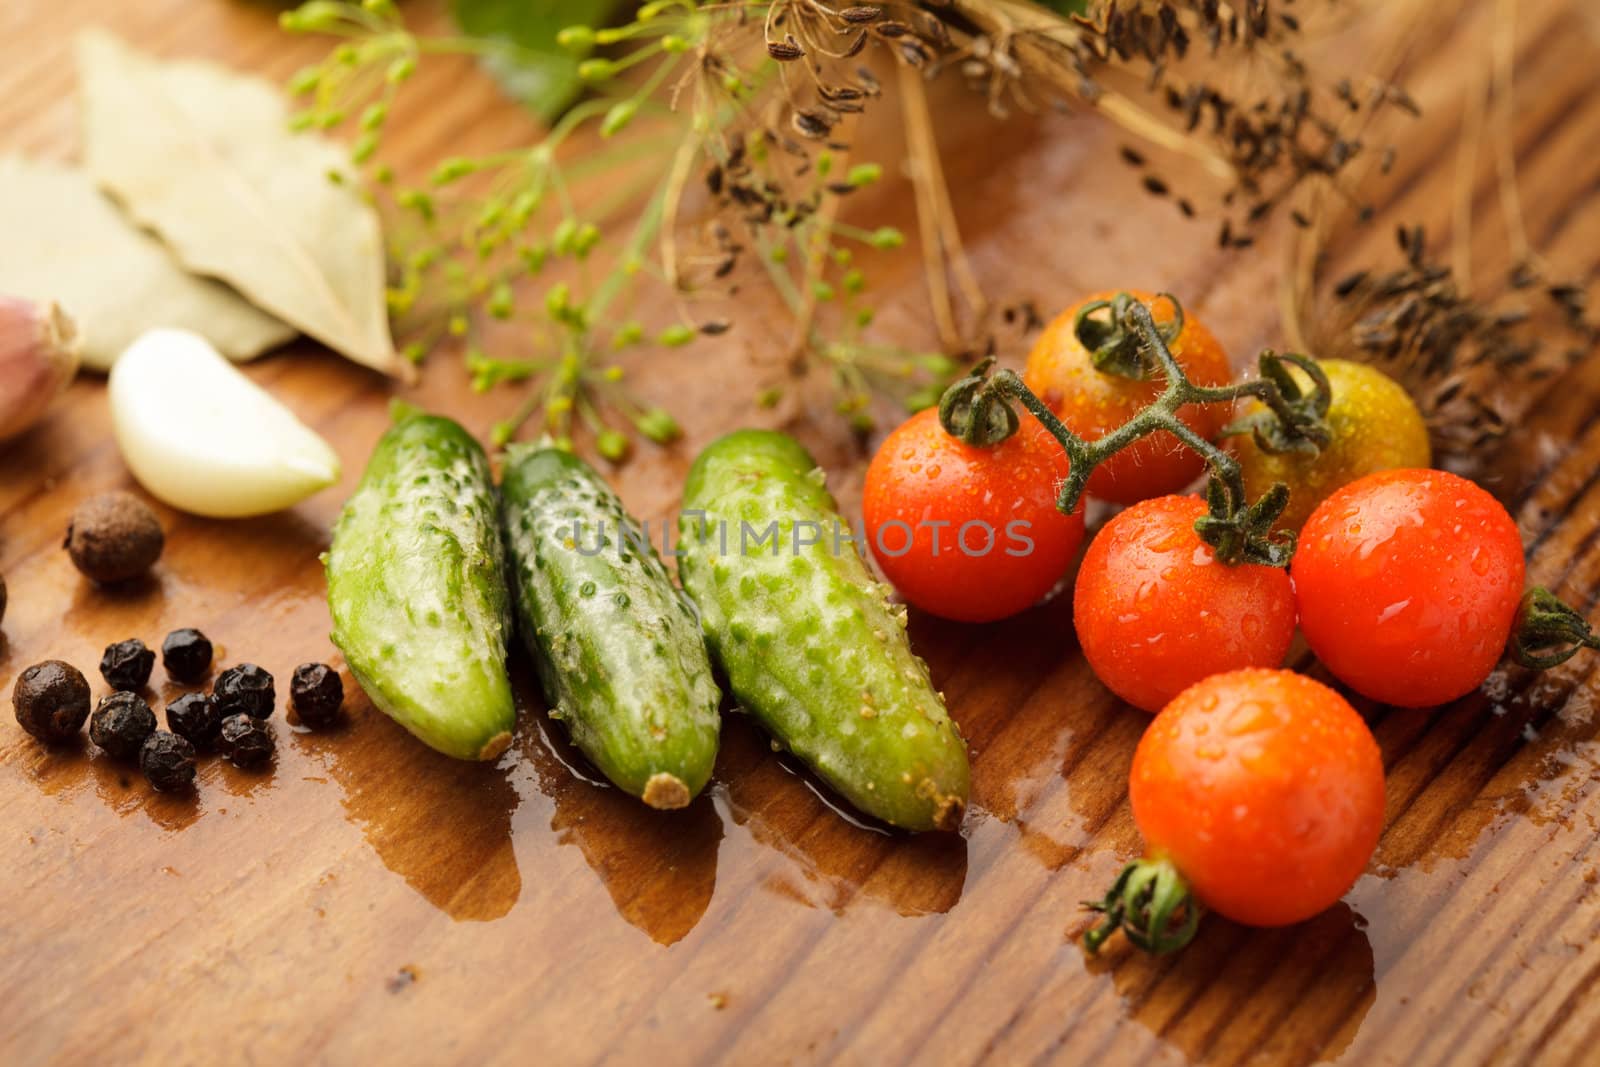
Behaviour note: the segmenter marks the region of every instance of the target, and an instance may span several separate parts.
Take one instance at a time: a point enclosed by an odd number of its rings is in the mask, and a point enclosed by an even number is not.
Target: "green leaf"
[[[574,101],[584,87],[578,75],[580,58],[558,44],[557,34],[574,25],[603,26],[622,5],[616,0],[453,0],[452,7],[456,22],[465,34],[513,44],[520,50],[486,56],[485,65],[509,95],[528,105],[547,122],[557,117]]]

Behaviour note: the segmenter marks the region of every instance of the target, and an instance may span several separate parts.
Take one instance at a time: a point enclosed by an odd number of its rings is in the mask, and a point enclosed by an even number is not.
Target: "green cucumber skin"
[[[410,413],[391,427],[377,443],[362,479],[337,522],[325,562],[334,644],[342,651],[358,683],[379,708],[432,748],[459,759],[494,759],[509,746],[516,713],[506,666],[506,644],[511,624],[495,492],[487,459],[478,443],[456,422],[440,417]]]
[[[738,700],[775,736],[858,809],[906,830],[958,829],[969,795],[970,771],[966,746],[906,636],[904,611],[891,605],[852,544],[834,553],[833,523],[844,523],[812,457],[793,438],[771,431],[741,430],[714,441],[696,459],[686,484],[680,530],[680,576],[701,610],[708,641]],[[759,533],[775,520],[780,531],[778,552],[765,545],[740,553],[741,521]],[[794,529],[799,522],[821,523],[822,543],[795,550]],[[727,551],[723,550],[720,524],[727,524]]]
[[[581,459],[557,448],[514,448],[502,471],[502,516],[522,637],[536,663],[552,717],[564,721],[576,746],[618,787],[656,807],[682,807],[698,794],[710,777],[719,744],[720,698],[697,617],[670,577],[656,551],[607,484]]]

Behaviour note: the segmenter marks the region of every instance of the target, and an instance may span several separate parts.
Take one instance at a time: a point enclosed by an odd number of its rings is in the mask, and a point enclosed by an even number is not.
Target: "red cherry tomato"
[[[866,533],[877,564],[909,603],[933,614],[960,621],[986,622],[1018,613],[1042,598],[1064,575],[1085,533],[1081,510],[1069,516],[1056,509],[1057,487],[1067,472],[1066,454],[1032,417],[1024,416],[1018,432],[994,448],[969,446],[942,430],[936,409],[926,409],[902,424],[883,442],[867,470],[863,502]]]
[[[1484,681],[1505,650],[1523,590],[1525,571],[1523,548],[1515,522],[1500,503],[1473,482],[1442,471],[1411,469],[1372,473],[1336,491],[1314,511],[1304,527],[1291,570],[1302,629],[1313,651],[1332,673],[1351,688],[1376,700],[1408,708],[1444,704],[1474,690]]]
[[[1210,677],[1184,691],[1152,720],[1136,751],[1130,779],[1131,811],[1153,857],[1168,857],[1202,903],[1233,921],[1255,926],[1278,926],[1302,921],[1332,906],[1350,887],[1368,863],[1380,835],[1384,808],[1384,773],[1379,749],[1367,725],[1342,697],[1324,685],[1289,671],[1248,669]]]
[[[1116,290],[1091,295],[1065,311],[1045,327],[1032,348],[1024,370],[1023,380],[1068,427],[1088,440],[1096,440],[1121,426],[1158,397],[1165,385],[1164,379],[1137,380],[1100,371],[1073,330],[1078,312],[1087,303],[1114,298]],[[1088,479],[1087,492],[1095,497],[1123,504],[1178,491],[1198,477],[1204,468],[1203,458],[1164,431],[1139,440],[1097,467]],[[1219,342],[1195,317],[1186,314],[1183,330],[1170,346],[1173,356],[1192,382],[1199,385],[1225,385],[1232,377],[1231,363]],[[1181,420],[1206,439],[1214,441],[1231,416],[1231,405],[1185,405],[1178,413]],[[1173,320],[1171,304],[1143,290],[1125,290],[1149,308],[1158,326]]]
[[[1280,665],[1293,639],[1295,624],[1294,596],[1287,572],[1258,564],[1223,565],[1195,531],[1194,523],[1207,509],[1196,497],[1169,496],[1138,503],[1112,518],[1091,542],[1078,572],[1074,597],[1074,621],[1081,647],[1094,673],[1117,695],[1145,711],[1157,711],[1180,692],[1209,675],[1248,666],[1273,667]]]

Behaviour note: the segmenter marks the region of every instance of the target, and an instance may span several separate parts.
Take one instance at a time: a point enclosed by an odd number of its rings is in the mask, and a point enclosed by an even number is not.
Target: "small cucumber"
[[[492,474],[480,445],[456,422],[397,407],[396,422],[377,443],[359,486],[341,514],[325,559],[334,644],[342,650],[356,679],[375,705],[432,748],[456,758],[486,760],[497,758],[511,743],[515,712],[506,665],[506,645],[511,623]]]
[[[711,774],[718,746],[720,698],[697,619],[685,597],[678,591],[645,533],[598,474],[578,457],[559,449],[523,446],[510,451],[502,476],[502,519],[515,585],[522,638],[536,662],[551,716],[565,722],[575,744],[615,785],[655,808],[684,808],[703,787]]]
[[[701,610],[708,640],[739,701],[781,742],[859,809],[891,824],[914,830],[959,828],[968,796],[970,772],[966,747],[906,637],[904,609],[888,604],[886,587],[874,581],[861,559],[811,456],[794,439],[776,432],[744,430],[720,438],[700,453],[688,477],[681,521],[680,575]]]

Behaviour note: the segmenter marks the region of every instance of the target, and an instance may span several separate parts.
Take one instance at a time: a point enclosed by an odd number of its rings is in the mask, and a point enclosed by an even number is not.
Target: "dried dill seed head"
[[[940,6],[957,30],[963,74],[986,89],[993,110],[1004,112],[1006,99],[1032,110],[1045,98],[1075,99],[1093,106],[1115,96],[1126,102],[1128,74],[1141,76],[1149,101],[1134,93],[1133,103],[1143,110],[1166,110],[1169,135],[1198,142],[1234,173],[1223,201],[1243,210],[1243,221],[1261,221],[1306,180],[1337,181],[1345,167],[1368,148],[1344,131],[1378,108],[1393,107],[1415,114],[1416,104],[1402,89],[1385,83],[1362,95],[1345,75],[1322,77],[1307,54],[1309,15],[1337,6],[1330,0],[1304,0],[1291,15],[1261,0],[1226,6],[1211,0],[1105,0],[1084,16],[1060,17],[1017,0],[945,0]],[[1250,239],[1225,231],[1218,243],[1224,247],[1245,247]],[[1122,156],[1131,166],[1144,167],[1143,153],[1124,147]],[[1167,195],[1167,181],[1145,184],[1154,195]],[[1179,209],[1193,213],[1193,201],[1186,198]]]
[[[1600,326],[1587,320],[1582,289],[1569,284],[1543,282],[1533,265],[1517,264],[1506,279],[1512,294],[1500,302],[1485,301],[1461,290],[1450,267],[1429,257],[1422,226],[1399,227],[1396,234],[1404,262],[1388,270],[1371,267],[1350,272],[1332,285],[1333,306],[1308,332],[1320,354],[1373,363],[1401,382],[1419,403],[1442,465],[1468,473],[1488,463],[1495,448],[1540,395],[1543,384],[1600,344]]]

